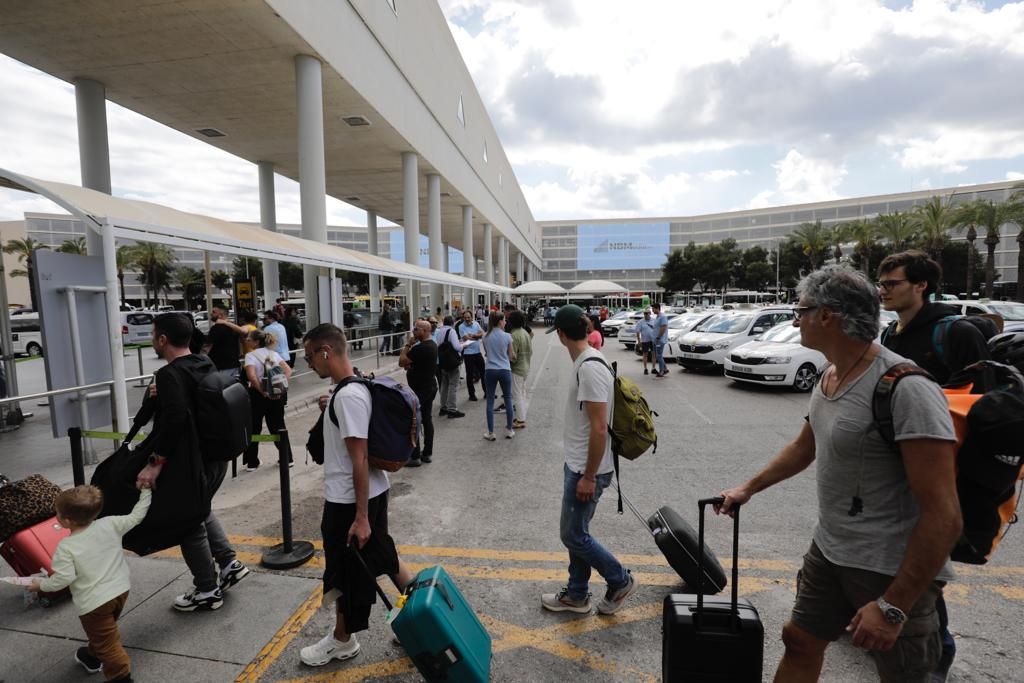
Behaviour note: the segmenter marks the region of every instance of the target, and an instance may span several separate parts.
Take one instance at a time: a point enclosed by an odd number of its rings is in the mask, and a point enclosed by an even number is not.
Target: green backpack
[[[610,366],[602,357],[592,356],[582,362],[598,361],[612,372],[614,383],[614,403],[611,423],[608,428],[612,439],[612,451],[615,456],[635,460],[648,451],[653,446],[655,453],[657,448],[657,437],[653,418],[657,413],[651,410],[638,385],[630,379],[617,375],[617,362]]]

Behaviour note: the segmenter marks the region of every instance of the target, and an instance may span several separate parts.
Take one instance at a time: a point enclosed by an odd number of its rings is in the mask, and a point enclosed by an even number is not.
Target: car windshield
[[[998,303],[989,303],[991,309],[1005,320],[1012,321],[1024,321],[1024,304],[1004,302]]]
[[[619,320],[626,319],[630,316],[630,312],[626,311],[621,312],[614,314],[616,315],[611,316],[610,320]]]
[[[712,318],[698,326],[694,331],[697,332],[727,334],[735,334],[744,330],[753,316],[751,315],[724,315],[724,316]]]
[[[800,329],[793,326],[791,322],[787,322],[776,326],[761,336],[760,340],[765,342],[788,343],[795,342],[799,343],[800,339]]]

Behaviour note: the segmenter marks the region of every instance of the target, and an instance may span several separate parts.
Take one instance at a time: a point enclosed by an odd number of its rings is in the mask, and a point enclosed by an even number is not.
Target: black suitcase
[[[764,635],[763,626],[757,611],[749,600],[737,598],[739,511],[736,507],[733,529],[733,554],[731,599],[718,596],[705,597],[698,589],[697,594],[677,594],[666,596],[663,609],[663,634],[662,659],[663,681],[667,683],[680,682],[728,681],[732,683],[760,682],[762,678]],[[705,505],[723,502],[723,497],[699,500],[699,543],[703,545]]]
[[[727,584],[725,571],[713,552],[705,545],[704,550],[703,583],[699,574],[699,541],[697,532],[676,512],[668,506],[663,506],[646,520],[625,496],[621,496],[633,513],[647,526],[659,548],[671,566],[684,581],[688,590],[714,594],[721,592]]]

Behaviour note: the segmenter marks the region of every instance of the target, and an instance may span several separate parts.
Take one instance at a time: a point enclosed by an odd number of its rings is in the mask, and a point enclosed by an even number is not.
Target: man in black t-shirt
[[[204,349],[218,370],[238,369],[240,356],[239,345],[239,335],[227,326],[215,324],[218,320],[227,319],[227,313],[223,308],[215,307],[211,310],[210,319],[210,327],[206,337]]]
[[[422,443],[407,466],[416,467],[423,463],[431,463],[434,432],[432,417],[432,405],[437,392],[436,371],[438,360],[437,346],[432,337],[430,323],[425,320],[419,320],[414,324],[412,335],[400,352],[399,365],[407,370],[407,384],[419,398],[424,436]]]

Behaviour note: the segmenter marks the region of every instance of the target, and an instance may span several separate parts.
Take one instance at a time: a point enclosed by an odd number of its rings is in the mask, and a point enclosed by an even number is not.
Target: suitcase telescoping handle
[[[725,501],[723,495],[699,500],[698,557],[698,569],[699,583],[697,593],[697,612],[695,616],[695,626],[699,631],[701,615],[703,611],[704,555],[705,509],[707,505],[722,505]],[[739,511],[740,505],[734,504],[732,508],[733,512],[732,574],[731,579],[731,623],[734,630],[738,630],[739,626],[738,597],[738,561]]]
[[[376,578],[370,570],[362,556],[357,544],[350,544],[349,547],[372,582],[378,594],[382,600],[386,608],[389,612],[393,609],[392,605],[378,583]]]

